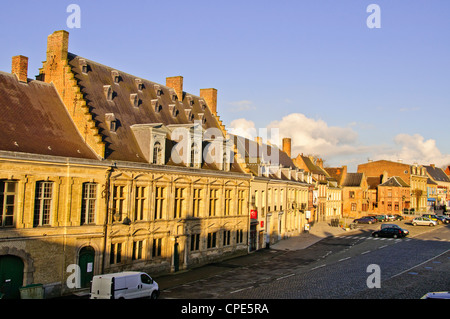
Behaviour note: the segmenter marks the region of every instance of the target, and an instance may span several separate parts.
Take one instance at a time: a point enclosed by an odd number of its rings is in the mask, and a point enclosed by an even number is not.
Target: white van
[[[123,299],[146,298],[148,297],[154,299],[158,298],[159,294],[159,288],[157,283],[147,274],[143,272],[133,272],[126,272],[107,274],[94,276],[92,280],[91,287],[90,299]]]

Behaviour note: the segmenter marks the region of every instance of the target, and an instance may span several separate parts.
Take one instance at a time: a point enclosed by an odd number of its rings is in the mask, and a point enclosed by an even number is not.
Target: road
[[[398,239],[374,238],[369,235],[376,225],[363,225],[358,232],[348,236],[329,237],[303,250],[291,251],[273,251],[273,257],[248,265],[236,265],[233,261],[225,262],[220,265],[225,270],[218,274],[163,291],[160,298],[207,299],[211,298],[240,299],[303,299],[316,298],[363,299],[367,298],[388,299],[416,299],[431,291],[450,290],[450,225],[443,225],[435,227],[409,225],[402,222],[395,222],[410,230],[410,237]],[[370,283],[378,283],[379,288],[369,288],[367,283],[370,276]],[[368,270],[368,266],[377,267],[377,271]]]

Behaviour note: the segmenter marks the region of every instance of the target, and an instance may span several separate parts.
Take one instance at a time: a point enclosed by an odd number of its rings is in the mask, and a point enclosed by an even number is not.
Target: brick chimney
[[[12,71],[11,73],[16,75],[19,81],[23,82],[27,82],[28,78],[28,57],[23,56],[21,55],[17,55],[19,56],[14,56],[12,59]]]
[[[177,95],[178,99],[178,101],[182,101],[183,99],[183,77],[181,76],[177,76],[173,77],[167,77],[166,80],[166,86],[174,89]]]
[[[217,115],[217,89],[211,88],[207,89],[200,89],[200,97],[204,99],[210,109],[214,115]]]
[[[291,138],[283,138],[282,143],[283,150],[290,158],[291,156]]]
[[[68,56],[69,34],[66,30],[59,30],[61,31],[56,31],[52,34],[48,36],[47,41],[47,62],[50,62],[53,57],[57,60],[55,61],[66,60]]]

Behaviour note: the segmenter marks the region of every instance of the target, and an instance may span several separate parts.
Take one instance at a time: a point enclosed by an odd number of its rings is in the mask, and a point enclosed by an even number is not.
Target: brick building
[[[358,165],[357,172],[364,173],[368,177],[376,177],[381,178],[384,176],[395,176],[400,178],[409,185],[411,194],[410,210],[414,213],[419,212],[427,212],[427,183],[428,175],[424,166],[416,164],[407,164],[400,162],[398,162],[383,160],[378,161],[373,161],[363,164]]]

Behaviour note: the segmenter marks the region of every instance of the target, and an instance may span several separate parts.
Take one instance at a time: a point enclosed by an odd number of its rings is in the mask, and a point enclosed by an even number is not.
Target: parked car
[[[364,217],[356,219],[353,222],[357,224],[360,223],[364,223],[371,224],[375,222],[373,218],[369,217]]]
[[[410,232],[406,229],[401,228],[399,225],[393,224],[383,224],[380,226],[380,230],[387,228],[394,228],[402,230],[407,236],[409,233]]]
[[[421,297],[421,299],[450,299],[450,291],[444,291],[440,292],[430,292]]]
[[[387,219],[386,215],[375,215],[377,216],[373,216],[378,220],[376,221],[380,221],[382,222],[387,220]]]
[[[157,299],[159,295],[159,288],[157,283],[147,274],[143,272],[131,271],[128,272],[124,272],[100,275],[94,276],[91,285],[90,299],[123,299],[148,298]]]
[[[371,218],[374,224],[375,223],[379,221],[374,217],[376,216],[372,216],[368,215],[370,216],[364,216],[361,218]]]
[[[449,216],[441,215],[437,215],[437,216],[442,222],[443,223],[449,224],[450,222],[450,218]]]
[[[395,216],[390,214],[386,215],[387,220],[392,221],[396,220],[395,219]]]
[[[396,214],[394,216],[396,221],[397,220],[403,220],[404,218],[404,217],[398,214]]]
[[[386,227],[379,230],[373,232],[372,235],[374,237],[382,237],[399,238],[407,236],[409,232],[397,227]]]
[[[437,222],[438,224],[441,223],[441,222],[438,217],[434,214],[423,214],[422,217],[426,217]]]
[[[436,226],[437,224],[437,222],[427,217],[417,217],[412,220],[412,225],[414,226],[421,225],[432,226]]]

